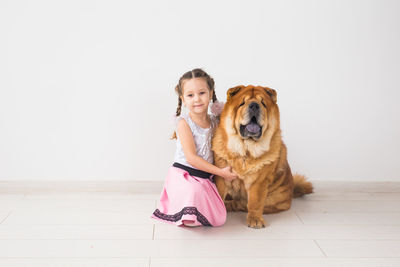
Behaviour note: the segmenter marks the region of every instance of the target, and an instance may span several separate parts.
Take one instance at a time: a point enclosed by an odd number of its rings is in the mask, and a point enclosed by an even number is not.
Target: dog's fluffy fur
[[[287,149],[281,138],[280,119],[276,91],[271,88],[251,85],[247,86],[241,85],[227,90],[227,101],[221,114],[219,127],[217,128],[212,140],[212,146],[216,166],[221,167],[231,166],[234,171],[238,174],[239,178],[229,182],[221,177],[216,176],[215,181],[219,192],[224,201],[228,211],[247,211],[247,223],[249,227],[256,228],[266,227],[262,213],[273,213],[290,209],[292,197],[297,197],[314,192],[312,184],[306,181],[305,177],[301,175],[292,175],[287,159]]]

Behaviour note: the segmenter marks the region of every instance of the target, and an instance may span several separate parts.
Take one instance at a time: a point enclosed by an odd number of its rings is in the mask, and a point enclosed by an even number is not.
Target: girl
[[[212,134],[218,124],[218,120],[215,114],[208,114],[208,106],[212,99],[214,105],[217,101],[214,89],[214,80],[205,72],[201,69],[195,69],[187,72],[181,77],[175,90],[178,95],[178,107],[176,113],[176,131],[171,139],[177,139],[177,146],[173,165],[169,169],[158,206],[151,217],[162,221],[180,226],[197,226],[201,225],[208,226],[219,226],[224,224],[226,219],[226,209],[213,181],[213,175],[218,175],[230,181],[238,177],[232,172],[230,167],[220,168],[213,165],[214,161],[211,145]],[[181,115],[182,102],[189,112]]]

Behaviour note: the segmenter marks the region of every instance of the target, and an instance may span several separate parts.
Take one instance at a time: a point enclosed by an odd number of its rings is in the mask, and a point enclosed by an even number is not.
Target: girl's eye
[[[191,97],[194,95],[190,94],[186,96]]]
[[[200,94],[205,94],[205,92],[201,92]]]

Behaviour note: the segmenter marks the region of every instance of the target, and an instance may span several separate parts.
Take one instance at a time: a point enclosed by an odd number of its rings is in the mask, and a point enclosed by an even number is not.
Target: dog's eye
[[[262,101],[261,100],[262,105],[266,108],[267,108],[266,104]]]
[[[245,103],[245,101],[243,101],[239,106],[239,107],[244,105]]]

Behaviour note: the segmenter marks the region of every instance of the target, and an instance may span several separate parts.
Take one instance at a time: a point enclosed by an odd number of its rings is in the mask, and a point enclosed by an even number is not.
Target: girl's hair
[[[181,97],[183,97],[183,83],[185,80],[189,80],[193,78],[202,78],[206,81],[210,91],[214,92],[213,93],[212,99],[213,103],[217,101],[217,98],[215,92],[215,84],[213,78],[209,75],[203,70],[199,68],[197,68],[183,74],[175,88],[175,92],[177,93],[178,97],[178,106],[176,112],[176,116],[179,116],[181,113],[182,102]],[[175,130],[171,138],[171,139],[175,139],[177,138]]]

